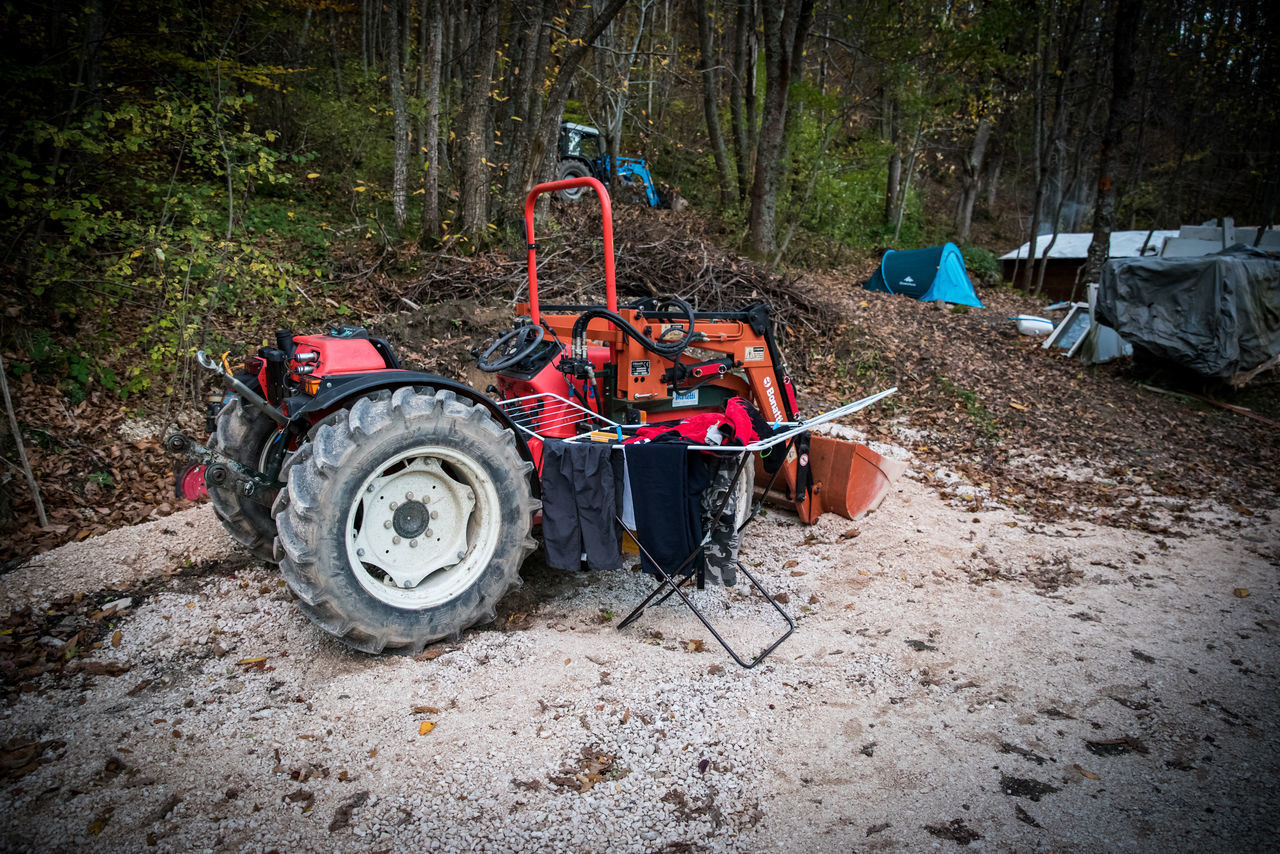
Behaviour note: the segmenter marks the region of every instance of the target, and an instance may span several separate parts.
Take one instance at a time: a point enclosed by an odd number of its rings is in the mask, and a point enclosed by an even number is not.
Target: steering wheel
[[[477,367],[484,372],[496,372],[515,365],[533,353],[543,340],[545,335],[544,328],[539,325],[527,324],[512,330],[499,337],[477,360]]]

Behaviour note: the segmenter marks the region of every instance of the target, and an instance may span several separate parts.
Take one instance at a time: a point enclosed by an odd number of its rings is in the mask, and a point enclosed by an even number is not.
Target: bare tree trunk
[[[732,181],[725,144],[721,131],[718,110],[718,89],[713,50],[713,32],[706,0],[696,0],[695,14],[697,18],[702,76],[703,104],[708,133],[719,178],[719,201],[722,206],[726,204]]]
[[[1132,56],[1142,13],[1142,0],[1124,0],[1115,3],[1115,21],[1112,56],[1112,95],[1099,155],[1097,197],[1093,221],[1093,234],[1084,271],[1084,282],[1097,282],[1103,265],[1109,257],[1109,242],[1115,219],[1116,191],[1113,175],[1116,149],[1122,141],[1127,120],[1134,81]]]
[[[901,187],[901,172],[902,164],[901,155],[898,145],[898,121],[899,115],[895,98],[886,91],[881,93],[883,97],[882,120],[882,134],[892,147],[887,166],[887,172],[883,219],[886,225],[892,222],[898,194]]]
[[[979,121],[970,152],[963,165],[962,186],[957,223],[957,238],[962,243],[969,242],[973,211],[980,191],[980,178],[992,129],[992,121],[988,115],[984,115]]]
[[[802,215],[812,196],[821,168],[821,164],[837,127],[844,120],[845,116],[840,115],[830,121],[824,130],[823,138],[816,156],[812,164],[803,199],[795,206],[789,220],[786,234],[773,259],[773,265],[780,263],[787,249]]]
[[[766,87],[764,113],[757,146],[755,176],[750,193],[749,238],[752,250],[766,257],[776,252],[777,208],[781,163],[788,105],[788,88],[794,76],[802,71],[792,66],[792,57],[800,52],[795,49],[802,43],[812,15],[813,0],[787,0],[780,8],[768,6],[763,10],[765,38]]]
[[[49,525],[37,483],[30,466],[6,379],[3,358],[0,358],[0,387],[19,460],[31,491],[41,529],[47,529]]]
[[[387,6],[387,25],[388,47],[386,54],[388,66],[388,78],[393,116],[393,160],[392,207],[397,233],[402,232],[407,216],[407,168],[409,149],[409,124],[405,94],[402,84],[399,17],[400,13],[399,4],[408,0],[393,0]]]
[[[1043,81],[1047,59],[1044,49],[1044,25],[1037,21],[1036,44],[1036,52],[1033,131],[1033,174],[1035,185],[1033,200],[1030,213],[1027,264],[1023,272],[1023,290],[1030,291],[1034,280],[1040,208],[1043,200],[1044,184],[1043,143],[1044,131],[1043,127],[1044,109],[1043,103],[1044,91]]]
[[[609,0],[600,12],[588,21],[589,6],[575,8],[570,31],[574,35],[549,92],[536,132],[532,139],[523,192],[527,194],[542,177],[550,174],[554,166],[558,130],[574,74],[596,40],[625,4],[627,0]]]
[[[754,176],[756,165],[757,146],[759,135],[759,121],[757,101],[757,80],[759,39],[757,35],[755,22],[760,18],[760,4],[755,0],[745,0],[750,5],[747,17],[747,42],[745,75],[743,79],[744,90],[745,116],[748,162],[747,167],[748,173]]]
[[[424,96],[426,123],[421,145],[427,158],[426,165],[422,219],[422,239],[436,240],[440,237],[439,190],[440,140],[440,81],[442,68],[443,0],[424,0],[424,13],[430,8],[427,64],[429,69],[429,76]]]
[[[362,77],[367,80],[370,61],[369,41],[370,37],[369,19],[372,0],[362,0],[361,9],[361,59]]]
[[[329,29],[330,45],[335,76],[336,88],[340,98],[345,97],[342,73],[341,57],[337,37],[338,20],[335,9],[330,8],[329,12],[330,18]]]
[[[496,57],[500,0],[480,0],[484,6],[472,8],[470,17],[472,61],[468,75],[460,123],[462,127],[459,191],[461,232],[471,238],[485,239],[488,225],[488,194],[490,172],[487,160],[489,145],[489,108],[490,90]]]
[[[897,198],[900,191],[902,164],[900,152],[895,147],[889,159],[887,173],[888,171],[886,186],[884,219],[886,223],[892,221]]]
[[[985,189],[986,193],[985,206],[989,213],[993,213],[996,206],[999,182],[1001,175],[1004,157],[1003,148],[998,148],[994,157],[988,161],[985,182]]]
[[[749,191],[749,148],[744,98],[747,63],[748,28],[754,26],[754,9],[751,0],[737,0],[736,6],[733,69],[730,81],[730,109],[739,202],[745,202]]]
[[[906,169],[906,176],[899,199],[893,240],[895,244],[899,238],[911,181],[914,174],[923,128],[923,119],[921,119],[914,137]]]
[[[400,0],[403,16],[400,32],[402,39],[402,45],[397,48],[402,57],[401,67],[408,70],[411,66],[412,58],[412,32],[411,21],[413,4],[411,0]]]
[[[512,121],[512,132],[504,144],[511,147],[508,152],[509,164],[504,183],[504,193],[508,201],[505,209],[515,212],[520,208],[530,161],[531,144],[539,129],[543,108],[541,88],[549,56],[551,28],[548,24],[557,12],[556,0],[542,0],[542,5],[533,11],[534,16],[529,25],[529,47],[527,68],[522,69],[518,91],[513,98],[516,102],[512,115],[521,121]]]

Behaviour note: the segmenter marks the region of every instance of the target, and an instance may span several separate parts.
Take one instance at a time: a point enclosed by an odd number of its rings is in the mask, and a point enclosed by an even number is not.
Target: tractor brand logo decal
[[[699,390],[695,389],[685,392],[677,392],[672,396],[672,407],[697,406],[699,399]]]
[[[650,376],[650,360],[633,360],[630,364],[630,373],[632,377]]]
[[[745,348],[743,362],[754,362],[763,361],[765,357],[765,350],[764,346],[749,346]]]
[[[763,382],[766,397],[770,407],[773,420],[777,421],[781,421],[785,420],[784,415],[778,401],[776,389],[773,381],[771,377],[765,375]]]

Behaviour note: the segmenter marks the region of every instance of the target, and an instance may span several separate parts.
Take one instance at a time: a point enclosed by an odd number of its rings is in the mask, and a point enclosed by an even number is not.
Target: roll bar
[[[532,189],[526,199],[524,213],[528,255],[529,302],[531,319],[535,325],[540,323],[540,317],[537,286],[536,243],[534,236],[534,208],[537,197],[541,194],[580,187],[591,187],[599,198],[602,216],[606,289],[606,304],[609,311],[617,313],[617,305],[611,205],[609,193],[600,181],[591,177],[579,177],[539,184]]]

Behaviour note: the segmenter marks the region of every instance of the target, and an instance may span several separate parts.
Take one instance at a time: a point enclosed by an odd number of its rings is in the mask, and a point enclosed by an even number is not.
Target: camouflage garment
[[[735,524],[737,516],[737,492],[734,486],[734,478],[739,462],[736,458],[725,458],[710,462],[708,466],[711,475],[710,484],[704,491],[701,499],[704,530],[710,532],[704,548],[706,571],[706,582],[730,587],[735,585],[737,578],[737,559],[740,537]],[[712,517],[727,493],[728,497],[718,522]]]

